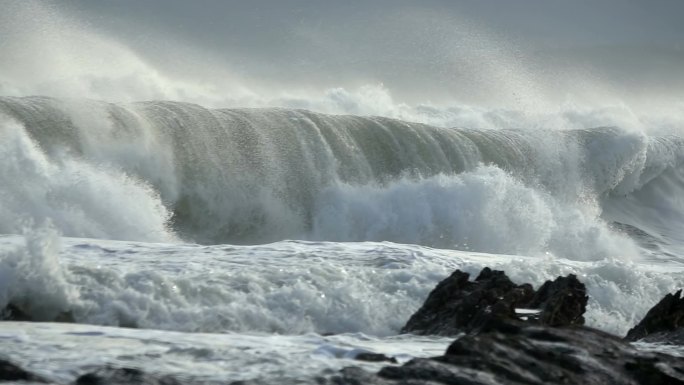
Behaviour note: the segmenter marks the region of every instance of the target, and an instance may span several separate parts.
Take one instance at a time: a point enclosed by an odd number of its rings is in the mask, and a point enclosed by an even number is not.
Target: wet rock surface
[[[630,329],[625,338],[628,341],[634,341],[641,340],[645,342],[655,342],[684,345],[684,297],[682,297],[682,289],[673,294],[667,294],[661,301],[648,311],[646,315],[634,328]]]
[[[106,367],[98,370],[94,372],[83,374],[74,381],[74,385],[181,385],[182,383],[176,378],[169,376],[164,376],[158,377],[147,373],[139,369],[131,368],[110,368]]]
[[[0,358],[0,382],[21,382],[44,383],[49,382],[42,377],[27,371],[15,364],[9,361]]]
[[[397,363],[396,358],[387,356],[381,353],[374,353],[364,352],[358,354],[354,359],[356,360],[370,362],[384,362]]]
[[[183,381],[171,376],[156,376],[135,368],[118,368],[104,367],[84,374],[78,377],[72,384],[75,385],[178,385],[190,383],[191,382]],[[10,382],[11,383],[53,383],[38,375],[30,372],[11,362],[0,359],[0,383]]]
[[[456,335],[462,332],[475,333],[490,322],[507,321],[523,321],[535,324],[554,326],[584,325],[583,315],[588,299],[585,286],[573,275],[545,282],[536,292],[530,284],[515,284],[501,271],[484,268],[473,282],[468,273],[457,270],[449,277],[439,283],[430,294],[422,307],[413,315],[402,329],[402,333],[410,333],[424,335]],[[526,316],[518,316],[515,310],[520,308],[539,310]]]
[[[639,351],[617,337],[585,327],[561,328],[531,325],[515,321],[510,322],[490,323],[488,329],[482,329],[478,335],[467,335],[453,342],[443,356],[427,359],[415,359],[402,366],[386,366],[375,375],[356,368],[346,368],[338,375],[326,380],[326,384],[344,385],[361,384],[469,384],[473,385],[514,384],[668,384],[684,384],[684,360],[666,355]]]
[[[518,307],[522,307],[541,310],[535,323],[543,325],[558,327],[568,326],[583,325],[585,321],[583,315],[586,310],[588,298],[585,285],[579,281],[575,275],[571,274],[565,277],[559,277],[552,281],[547,281],[538,289],[530,302],[518,304]]]

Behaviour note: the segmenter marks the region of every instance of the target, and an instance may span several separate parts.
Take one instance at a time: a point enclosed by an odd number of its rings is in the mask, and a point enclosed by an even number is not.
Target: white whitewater
[[[574,272],[589,290],[588,325],[622,336],[662,296],[684,286],[684,107],[677,89],[645,89],[633,96],[614,84],[603,84],[590,70],[547,67],[520,48],[461,17],[407,11],[395,27],[382,31],[392,40],[425,27],[425,40],[406,41],[406,47],[425,47],[426,59],[405,63],[431,93],[409,99],[392,84],[376,84],[374,75],[360,72],[354,81],[320,85],[321,77],[337,81],[338,73],[313,73],[300,84],[260,81],[259,73],[243,76],[205,47],[194,48],[165,34],[156,40],[144,24],[131,29],[136,42],[82,17],[78,3],[4,0],[0,18],[0,310],[11,302],[42,323],[0,322],[0,353],[36,372],[65,383],[88,370],[105,365],[125,366],[217,383],[256,379],[278,384],[314,382],[311,378],[355,364],[374,371],[384,365],[351,361],[359,352],[372,351],[396,357],[399,361],[441,354],[452,339],[396,334],[439,281],[458,268],[475,275],[484,266],[503,270],[516,282],[540,283]],[[299,54],[344,50],[314,33],[316,46],[297,46]],[[684,355],[682,348],[638,345],[642,348]],[[682,74],[673,58],[672,79]],[[66,315],[76,323],[52,323]],[[459,90],[439,88],[457,82]],[[142,52],[147,45],[161,52]]]
[[[439,247],[514,254],[552,254],[578,260],[635,256],[638,252],[628,239],[610,229],[607,222],[618,216],[620,221],[648,232],[649,223],[633,223],[642,217],[625,218],[626,206],[652,207],[658,201],[657,212],[682,213],[681,201],[660,199],[664,188],[682,191],[679,172],[684,156],[683,139],[672,135],[656,136],[614,128],[559,130],[482,130],[443,128],[376,117],[324,115],[300,110],[268,109],[209,110],[196,105],[167,102],[150,102],[121,105],[90,101],[0,97],[0,127],[5,138],[0,148],[6,160],[0,170],[3,183],[0,230],[5,233],[19,233],[23,223],[51,220],[64,236],[167,242],[182,239],[203,243],[261,243],[289,239],[348,241],[389,241]]]
[[[174,374],[209,381],[252,379],[297,383],[351,365],[363,365],[370,370],[378,370],[383,364],[361,364],[352,360],[359,352],[377,352],[394,356],[401,362],[417,356],[433,356],[443,352],[451,339],[395,335],[408,317],[417,309],[434,285],[457,268],[476,274],[484,266],[505,270],[514,281],[538,284],[559,275],[574,273],[587,285],[591,301],[586,316],[589,325],[622,335],[664,294],[682,285],[684,264],[629,262],[615,258],[586,262],[551,257],[531,257],[437,249],[405,244],[369,242],[357,243],[286,241],[262,245],[246,246],[147,243],[58,237],[49,227],[20,236],[0,236],[0,305],[12,301],[39,319],[49,320],[68,311],[79,324],[52,324],[3,323],[0,332],[3,353],[32,370],[67,382],[77,373],[106,364],[141,367],[155,372]],[[668,348],[670,353],[684,355],[684,351]],[[98,354],[83,353],[96,349]]]
[[[68,313],[79,325],[41,325],[5,324],[0,335],[8,354],[30,367],[66,381],[86,366],[69,346],[85,343],[101,346],[103,354],[86,362],[159,367],[163,373],[183,373],[208,380],[288,377],[294,381],[344,367],[360,351],[388,352],[402,359],[439,352],[449,340],[394,336],[438,281],[457,268],[476,274],[484,265],[503,270],[515,281],[538,284],[562,274],[576,273],[590,290],[587,324],[621,335],[665,294],[683,285],[682,182],[683,139],[675,135],[655,135],[614,127],[556,130],[527,129],[483,130],[438,127],[377,117],[328,115],[299,110],[275,109],[206,109],[197,105],[169,102],[115,104],[86,100],[0,97],[0,233],[8,234],[0,238],[0,307],[14,302],[36,319],[50,321]],[[153,337],[137,331],[88,325],[156,330]],[[253,354],[224,348],[222,344],[242,346]],[[39,363],[46,360],[57,362],[48,369]],[[238,373],[248,362],[253,372]],[[201,372],[190,368],[188,362],[208,370]]]

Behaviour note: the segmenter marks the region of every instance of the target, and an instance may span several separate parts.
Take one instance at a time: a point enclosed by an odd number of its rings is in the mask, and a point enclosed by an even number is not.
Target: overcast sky
[[[478,22],[487,27],[542,42],[583,44],[599,42],[628,43],[653,43],[682,41],[682,18],[684,3],[678,0],[523,0],[519,1],[501,0],[428,0],[415,1],[397,0],[335,1],[313,0],[254,0],[246,1],[212,0],[191,1],[175,0],[152,1],[122,0],[69,0],[69,5],[119,26],[129,23],[142,23],[191,37],[222,45],[239,41],[270,44],[282,34],[289,34],[302,25],[341,28],[362,26],[370,32],[375,28],[367,22],[404,13],[408,17],[420,10],[433,11],[445,17],[456,17],[466,21]]]
[[[677,94],[684,90],[684,1],[672,0],[520,0],[425,0],[417,1],[395,0],[360,1],[256,0],[148,1],[132,0],[67,0],[48,4],[49,14],[59,14],[59,23],[73,23],[85,34],[93,32],[124,47],[167,76],[196,77],[204,82],[230,77],[257,92],[269,90],[319,89],[337,87],[352,88],[367,84],[382,84],[401,100],[411,101],[450,99],[477,102],[492,99],[494,94],[538,91],[545,96],[552,91],[586,88],[591,85],[617,93],[631,93],[643,91]],[[30,10],[16,15],[6,12],[5,17],[32,19]],[[17,0],[0,0],[4,4],[17,4]]]

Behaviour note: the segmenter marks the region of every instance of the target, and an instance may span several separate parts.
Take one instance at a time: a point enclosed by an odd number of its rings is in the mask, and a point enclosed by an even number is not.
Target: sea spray
[[[60,238],[57,232],[50,223],[46,223],[33,229],[26,228],[23,240],[17,245],[10,246],[6,245],[0,251],[0,311],[11,305],[32,319],[38,321],[53,321],[61,314],[70,310],[70,306],[78,299],[78,290],[68,282],[68,273],[60,260]]]
[[[596,217],[592,209],[556,199],[542,190],[531,188],[496,167],[488,166],[454,176],[440,175],[419,180],[403,179],[383,186],[375,185],[354,186],[345,184],[329,188],[321,195],[314,220],[313,238],[340,241],[358,241],[382,239],[402,243],[424,244],[442,248],[525,255],[541,255],[549,253],[575,260],[596,260],[608,257],[633,258],[638,255],[638,250],[628,237],[611,231],[604,221]]]
[[[377,117],[327,115],[300,110],[272,109],[210,109],[186,103],[154,102],[115,104],[94,101],[3,97],[0,101],[4,129],[12,139],[1,148],[12,159],[4,167],[3,181],[19,181],[2,185],[3,193],[19,202],[5,209],[3,226],[13,226],[17,208],[38,220],[49,216],[65,235],[120,239],[169,241],[178,237],[194,242],[253,244],[289,239],[395,240],[442,247],[463,247],[474,236],[453,231],[465,218],[435,215],[436,223],[424,223],[441,203],[464,198],[469,194],[441,194],[438,201],[425,200],[425,188],[404,188],[403,199],[407,202],[425,202],[424,210],[400,211],[400,223],[421,223],[419,233],[408,234],[397,226],[390,228],[381,220],[374,225],[386,230],[336,233],[324,215],[345,204],[338,228],[355,228],[358,218],[345,191],[374,191],[375,206],[394,210],[398,204],[387,200],[400,195],[381,191],[397,191],[398,186],[431,186],[437,178],[475,184],[462,188],[476,190],[480,179],[468,177],[482,165],[500,170],[489,186],[505,182],[519,190],[488,219],[488,227],[523,221],[512,197],[543,202],[526,207],[546,207],[538,213],[552,211],[554,218],[537,227],[541,232],[510,252],[530,253],[565,250],[569,258],[586,259],[616,255],[613,246],[620,237],[607,226],[616,205],[612,202],[638,193],[643,187],[661,185],[661,175],[671,175],[683,163],[684,144],[677,136],[655,136],[614,127],[567,130],[517,129],[483,130],[444,128]],[[565,222],[575,224],[557,229],[567,234],[567,240],[542,234]],[[41,171],[32,178],[20,177],[23,163]],[[496,195],[479,207],[497,207]],[[334,196],[346,199],[346,203],[329,201]],[[486,251],[505,249],[494,244]],[[627,246],[622,254],[633,254]],[[588,245],[576,250],[575,244]],[[681,212],[674,204],[668,208]]]
[[[168,225],[170,214],[159,198],[158,193],[147,183],[124,171],[118,166],[111,163],[89,162],[84,160],[68,148],[52,148],[49,154],[35,142],[31,134],[20,124],[0,115],[0,133],[3,139],[0,143],[0,197],[0,233],[19,233],[25,221],[41,222],[49,219],[59,231],[67,235],[99,238],[171,241],[175,238]]]

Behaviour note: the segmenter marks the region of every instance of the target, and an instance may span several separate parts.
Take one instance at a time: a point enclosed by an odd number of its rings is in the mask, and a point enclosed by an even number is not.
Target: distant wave
[[[300,110],[278,109],[208,109],[192,104],[158,101],[123,104],[38,97],[0,97],[0,158],[0,233],[18,233],[26,222],[50,219],[65,236],[152,241],[172,241],[180,238],[203,243],[263,243],[285,239],[390,241],[503,253],[535,253],[548,251],[576,259],[594,259],[617,253],[634,254],[630,241],[607,225],[612,213],[639,228],[638,218],[625,218],[623,204],[653,206],[655,198],[661,211],[684,212],[682,202],[657,196],[664,186],[681,194],[684,138],[673,136],[652,136],[612,127],[572,130],[515,129],[479,130],[436,127],[386,118],[323,114]]]

